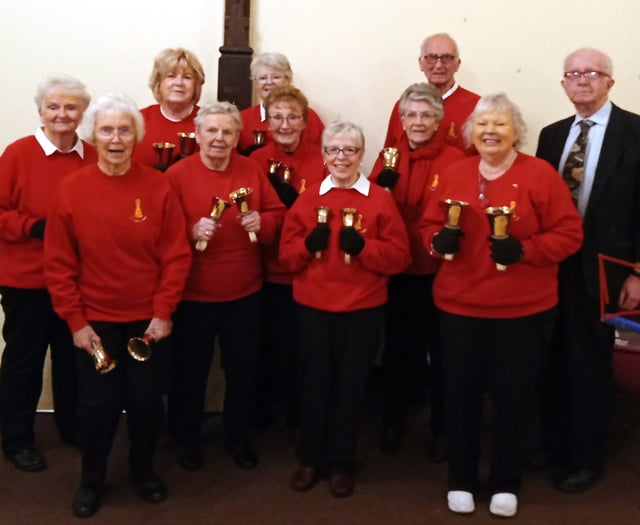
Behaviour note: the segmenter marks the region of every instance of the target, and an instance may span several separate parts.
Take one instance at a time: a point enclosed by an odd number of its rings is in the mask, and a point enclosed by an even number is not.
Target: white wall
[[[523,150],[533,153],[538,132],[543,125],[572,113],[559,83],[563,57],[578,47],[593,46],[608,52],[613,59],[616,83],[611,98],[624,108],[640,113],[640,30],[640,3],[636,0],[538,0],[530,3],[511,0],[451,0],[444,2],[409,0],[252,0],[251,44],[256,52],[273,51],[286,53],[292,64],[296,82],[325,121],[343,117],[363,125],[367,139],[366,173],[382,143],[390,109],[404,88],[411,83],[424,80],[416,64],[421,40],[430,33],[447,31],[458,41],[463,64],[457,78],[462,85],[481,94],[504,90],[521,108],[529,127],[529,139]],[[223,44],[224,0],[112,0],[103,3],[84,0],[0,0],[0,63],[4,67],[0,79],[0,151],[17,138],[33,132],[39,122],[33,96],[37,84],[48,75],[59,72],[72,74],[86,82],[93,97],[109,91],[125,91],[142,107],[154,102],[147,84],[154,56],[165,47],[186,47],[195,52],[204,64],[207,77],[202,102],[216,98],[218,49]]]

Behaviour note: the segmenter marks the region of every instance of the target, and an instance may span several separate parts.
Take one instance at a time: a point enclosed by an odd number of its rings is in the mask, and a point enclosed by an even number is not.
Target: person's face
[[[303,110],[301,106],[297,101],[291,100],[282,100],[274,103],[270,106],[267,117],[270,130],[275,141],[282,150],[291,153],[296,149],[300,142],[302,132],[306,124],[303,117]]]
[[[438,127],[439,121],[436,119],[433,107],[428,103],[424,101],[409,100],[406,104],[406,108],[401,118],[404,129],[410,145],[413,150],[422,147],[432,138]]]
[[[100,164],[105,167],[111,172],[122,172],[130,163],[134,147],[136,143],[136,132],[134,120],[131,114],[112,111],[99,112],[96,116],[94,131],[96,147]]]
[[[609,92],[614,83],[607,70],[606,60],[595,50],[584,49],[576,52],[569,56],[565,62],[565,72],[581,72],[593,71],[601,73],[595,78],[588,78],[583,75],[573,78],[564,78],[561,83],[569,99],[579,110],[581,106],[593,112],[600,108],[607,101]]]
[[[174,69],[170,71],[164,76],[160,82],[159,91],[161,103],[185,108],[193,103],[196,88],[195,83],[195,75],[192,69],[183,62],[179,62]]]
[[[78,97],[62,93],[48,93],[44,99],[43,107],[40,108],[39,112],[45,133],[49,136],[64,134],[74,134],[82,118],[83,114],[82,103]]]
[[[363,158],[364,152],[358,145],[355,139],[347,134],[338,134],[327,139],[323,144],[323,158],[329,172],[334,182],[341,186],[349,187],[357,180],[359,168]]]
[[[227,114],[210,114],[205,117],[196,132],[196,140],[200,147],[200,154],[203,161],[206,165],[218,165],[226,163],[229,159],[232,151],[237,145],[239,137],[239,132],[237,124],[231,116]]]
[[[435,36],[428,40],[422,51],[422,55],[419,59],[420,70],[425,74],[429,83],[437,87],[450,88],[454,82],[454,75],[458,71],[460,64],[460,60],[457,54],[455,43],[449,38],[445,36]]]
[[[287,86],[290,82],[283,72],[267,66],[259,66],[256,70],[255,80],[257,92],[261,100],[265,100],[266,98],[273,88],[280,86]]]
[[[496,110],[478,114],[475,119],[472,130],[472,140],[475,147],[479,154],[484,158],[490,157],[500,160],[504,158],[514,150],[514,146],[518,139],[514,126],[512,112],[507,110]]]

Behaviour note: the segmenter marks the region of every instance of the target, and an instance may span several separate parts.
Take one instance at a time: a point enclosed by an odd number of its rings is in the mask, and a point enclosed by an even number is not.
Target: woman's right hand
[[[75,346],[79,348],[84,350],[90,354],[92,354],[93,350],[93,343],[100,345],[101,343],[100,337],[98,336],[90,325],[86,325],[86,326],[77,331],[73,333],[73,341]]]
[[[197,242],[198,241],[208,241],[212,238],[215,233],[216,229],[219,227],[218,223],[210,218],[202,217],[193,225],[192,230],[192,239]]]

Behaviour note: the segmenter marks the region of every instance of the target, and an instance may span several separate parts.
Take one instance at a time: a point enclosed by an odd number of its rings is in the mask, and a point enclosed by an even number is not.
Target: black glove
[[[524,254],[522,245],[518,239],[510,236],[501,238],[489,237],[491,253],[491,258],[496,264],[507,265],[519,262],[523,259]]]
[[[30,229],[29,233],[32,238],[43,240],[45,231],[46,221],[45,219],[39,219],[34,223]]]
[[[457,254],[460,250],[460,239],[463,235],[463,231],[458,228],[451,228],[445,227],[435,235],[432,240],[432,246],[434,251],[441,255],[450,254]]]
[[[262,148],[265,144],[261,144],[254,144],[247,147],[246,149],[242,150],[238,150],[239,153],[244,156],[250,156],[251,154],[252,153],[258,149]]]
[[[278,181],[278,184],[274,186],[277,193],[280,199],[287,208],[289,208],[293,205],[297,198],[299,194],[293,187],[291,184],[283,181]]]
[[[307,237],[305,240],[305,246],[311,254],[327,249],[330,231],[329,226],[325,223],[321,223],[316,226]]]
[[[364,238],[356,231],[354,227],[343,227],[340,232],[339,246],[342,251],[353,256],[357,256],[362,250],[364,248],[365,242]]]
[[[399,177],[399,173],[395,169],[391,168],[384,168],[379,174],[376,182],[379,185],[386,188],[393,189],[397,182]]]

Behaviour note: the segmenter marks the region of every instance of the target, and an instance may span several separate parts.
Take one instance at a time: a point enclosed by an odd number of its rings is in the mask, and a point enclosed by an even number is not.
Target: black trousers
[[[605,460],[612,385],[612,351],[616,333],[613,327],[600,321],[598,299],[589,295],[585,289],[581,260],[578,254],[566,260],[560,265],[559,284],[559,314],[551,351],[544,370],[541,410],[541,424],[545,450],[552,462],[574,469],[585,468],[598,470],[604,468]]]
[[[77,364],[80,400],[80,444],[82,452],[82,483],[99,487],[105,482],[108,458],[122,411],[126,409],[129,440],[129,467],[131,475],[142,479],[153,472],[153,461],[162,424],[163,414],[163,404],[162,399],[166,366],[168,362],[170,344],[166,338],[153,344],[151,358],[144,362],[135,361],[127,352],[127,342],[130,337],[140,337],[148,326],[149,320],[126,323],[91,322],[91,326],[101,338],[103,346],[110,357],[117,361],[117,367],[103,376],[96,371],[93,360],[86,351],[77,352]]]
[[[3,336],[6,344],[0,368],[0,431],[2,435],[2,448],[6,454],[34,446],[34,421],[38,401],[41,394],[43,369],[47,348],[51,346],[52,382],[55,421],[60,436],[67,441],[75,441],[77,432],[77,382],[75,364],[77,350],[74,346],[67,324],[57,316],[52,307],[50,296],[46,289],[24,289],[1,287],[2,303],[5,318]]]
[[[355,462],[359,413],[365,391],[368,374],[379,347],[381,333],[378,328],[383,320],[383,307],[347,312],[336,313],[319,310],[299,305],[298,309],[300,390],[301,396],[301,434],[298,447],[298,452],[301,462],[312,465],[322,470],[351,470]]]
[[[382,359],[383,410],[382,421],[385,427],[403,428],[406,416],[407,408],[413,400],[422,398],[428,388],[428,398],[431,410],[430,421],[432,435],[445,435],[444,395],[442,361],[442,354],[439,335],[438,313],[433,301],[432,293],[433,275],[397,275],[390,278],[388,286],[388,301],[385,308],[385,342]]]
[[[299,427],[299,405],[296,370],[297,346],[296,308],[292,293],[292,286],[266,282],[263,287],[264,311],[264,336],[261,343],[258,373],[258,391],[256,420],[259,425],[267,423],[272,420],[278,408],[282,408],[287,426],[294,428]]]
[[[219,337],[222,367],[224,371],[226,386],[224,404],[223,421],[227,446],[242,443],[249,439],[250,425],[255,404],[256,376],[261,334],[262,310],[262,298],[259,292],[237,300],[219,303],[186,301],[180,303],[175,315],[172,360],[172,381],[169,399],[169,432],[180,445],[201,446],[202,422],[204,412],[206,389],[216,336]]]
[[[444,355],[445,389],[449,459],[449,490],[475,491],[478,483],[478,465],[480,454],[483,401],[484,392],[488,393],[493,409],[492,442],[488,487],[492,494],[502,492],[517,493],[521,486],[527,421],[536,397],[541,358],[550,341],[555,314],[555,308],[532,316],[510,319],[494,319],[466,317],[441,312],[441,331]]]

